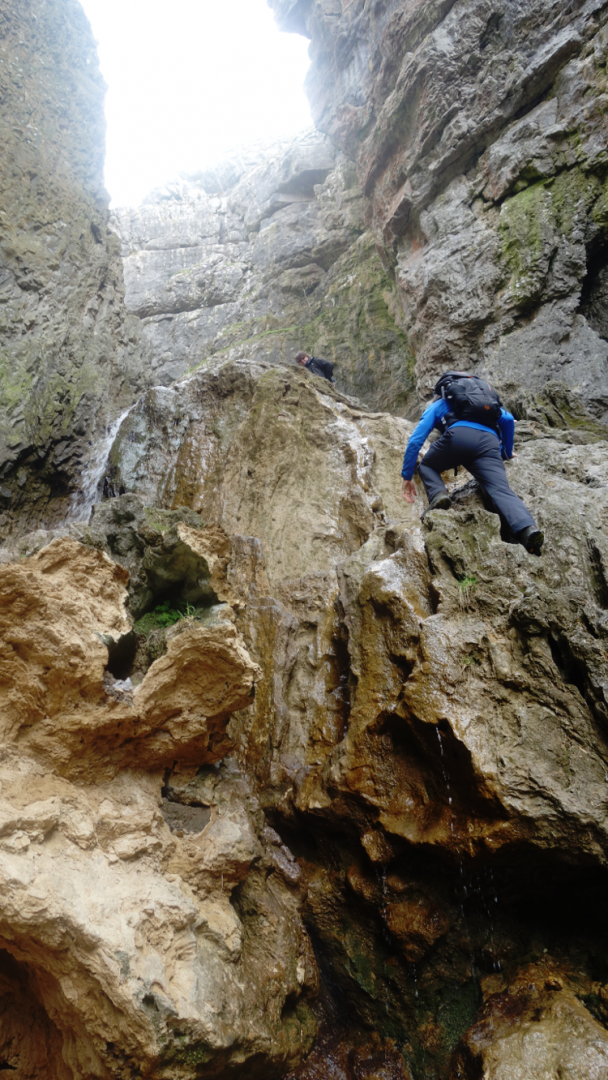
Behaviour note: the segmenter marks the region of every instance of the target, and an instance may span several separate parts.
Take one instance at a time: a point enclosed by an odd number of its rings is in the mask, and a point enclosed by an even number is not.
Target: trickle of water
[[[378,876],[381,889],[381,900],[380,911],[382,923],[382,938],[389,954],[392,954],[394,950],[394,941],[388,929],[386,920],[387,896],[386,866],[383,865],[381,872]],[[391,1001],[390,987],[388,978],[385,978],[385,1009],[387,1013],[390,1011]]]
[[[460,897],[459,907],[464,926],[467,926],[468,922],[464,904],[469,898],[470,891],[476,892],[473,881],[467,879],[463,857],[458,854],[458,889]],[[444,757],[444,747],[440,729],[436,725],[436,730],[440,751],[440,758],[442,774],[448,798],[448,804],[451,810],[450,821],[451,840],[455,841],[455,832],[453,802],[448,774]],[[474,980],[477,976],[471,933],[469,927],[469,942],[471,950],[471,975]],[[493,934],[493,927],[491,933]]]
[[[64,523],[88,521],[92,507],[97,500],[98,488],[106,469],[111,448],[122,424],[135,406],[135,404],[124,411],[106,430],[104,437],[97,445],[91,462],[82,475],[80,491],[72,496],[69,509],[65,519]]]
[[[442,773],[445,784],[449,807],[452,809],[453,801],[449,779],[444,759],[444,751],[443,742],[440,730],[438,726],[434,729],[436,730],[440,751],[440,757]],[[454,838],[454,815],[452,811],[450,818],[450,829],[453,840]]]
[[[482,881],[481,875],[467,877],[463,859],[458,857],[460,904],[460,910],[464,926],[468,921],[464,904],[468,899],[478,896],[488,924],[488,935],[487,939],[492,959],[492,970],[496,973],[500,973],[502,969],[500,961],[494,959],[495,947],[495,925],[494,918],[499,900],[492,869],[488,866],[483,872],[486,880]],[[440,753],[441,770],[451,811],[450,824],[452,839],[454,839],[454,817],[449,778],[444,757],[444,747],[440,729],[436,725],[436,730]],[[476,964],[472,939],[470,939],[471,953],[471,976],[474,981],[480,977]],[[414,982],[416,977],[414,972]]]
[[[490,866],[486,868],[487,887],[483,891],[483,903],[489,924],[489,940],[491,948],[494,949],[494,938],[495,934],[494,913],[499,902],[493,872]],[[500,961],[492,959],[492,965],[493,971],[497,973],[501,973],[502,967]]]

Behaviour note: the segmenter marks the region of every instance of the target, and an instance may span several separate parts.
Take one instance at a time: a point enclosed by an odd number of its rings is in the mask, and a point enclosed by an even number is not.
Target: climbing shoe
[[[450,498],[447,494],[437,493],[429,503],[427,512],[438,509],[445,510],[449,510],[452,505]]]
[[[517,532],[517,541],[522,544],[529,553],[536,556],[540,556],[542,547],[544,540],[544,533],[535,526],[529,526]]]

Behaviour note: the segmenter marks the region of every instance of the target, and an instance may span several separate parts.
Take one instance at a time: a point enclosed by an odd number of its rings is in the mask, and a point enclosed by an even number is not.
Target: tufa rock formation
[[[112,676],[107,661],[125,665],[125,637],[133,636],[125,608],[127,572],[91,545],[58,538],[32,559],[2,566],[2,764],[0,770],[1,980],[0,1061],[19,1076],[77,1077],[194,1076],[206,1065],[210,1074],[255,1075],[249,1060],[262,1059],[266,1069],[284,1071],[309,1048],[315,1024],[305,998],[315,987],[317,965],[299,915],[299,869],[264,822],[259,802],[248,782],[234,770],[215,767],[230,745],[225,729],[232,712],[248,705],[261,672],[249,656],[227,603],[201,621],[185,619],[167,636],[166,651],[149,668],[134,692]],[[194,562],[201,559],[196,531],[183,524],[180,539]]]
[[[163,1077],[256,1076],[470,1080],[480,1075],[540,1077],[548,1056],[556,1076],[604,1077],[608,1060],[605,905],[608,838],[605,615],[608,505],[603,484],[608,448],[593,431],[522,422],[510,479],[547,532],[547,555],[537,560],[505,536],[466,475],[449,479],[457,509],[426,515],[401,501],[398,463],[411,426],[406,420],[358,408],[320,379],[260,361],[239,361],[148,392],[124,422],[111,454],[113,497],[95,507],[89,523],[30,535],[3,552],[5,700],[2,948],[7,952],[7,990],[37,1021],[27,1038],[12,1009],[0,1029],[5,1064],[18,1070],[52,1042],[74,1076],[135,1076]]]

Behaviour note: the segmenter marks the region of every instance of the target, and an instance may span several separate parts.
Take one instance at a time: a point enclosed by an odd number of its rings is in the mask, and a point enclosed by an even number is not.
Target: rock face
[[[499,384],[512,382],[539,390],[549,378],[565,380],[604,418],[608,411],[605,268],[607,226],[605,180],[606,144],[605,78],[607,5],[597,0],[570,3],[469,0],[435,0],[431,3],[390,0],[371,6],[363,0],[269,0],[282,27],[310,36],[312,64],[307,86],[316,124],[356,163],[359,181],[372,206],[374,233],[397,284],[402,327],[415,357],[417,386],[425,396],[443,367],[478,368]]]
[[[411,425],[385,414],[374,414],[352,407],[322,379],[264,363],[234,362],[213,373],[200,373],[172,388],[155,388],[147,393],[123,424],[111,452],[109,485],[115,493],[136,492],[148,506],[190,507],[205,521],[219,524],[229,535],[240,532],[262,540],[267,574],[272,584],[307,574],[327,573],[341,557],[358,549],[380,523],[400,512],[400,478],[393,465]]]
[[[426,515],[400,501],[399,461],[411,426],[407,421],[355,407],[321,379],[266,363],[239,361],[148,392],[124,423],[111,454],[114,494],[68,536],[2,569],[12,596],[23,578],[37,594],[53,589],[53,576],[73,562],[78,592],[102,572],[112,580],[79,628],[96,627],[91,661],[76,658],[48,715],[26,724],[18,718],[22,691],[10,691],[16,735],[24,770],[40,770],[96,806],[120,785],[120,804],[156,806],[174,838],[196,847],[166,851],[170,835],[137,817],[136,833],[116,828],[106,803],[81,865],[103,857],[154,876],[155,889],[195,890],[194,904],[222,903],[220,929],[205,931],[225,1005],[203,1026],[205,994],[195,1000],[162,973],[149,991],[141,967],[148,946],[158,950],[155,971],[173,970],[165,933],[111,946],[130,957],[126,1028],[113,1027],[113,1054],[133,1055],[133,1035],[154,1007],[154,1041],[145,1052],[151,1076],[230,1075],[241,1061],[244,1075],[283,1075],[308,1080],[389,1077],[393,1080],[468,1080],[478,1076],[545,1078],[540,1062],[549,1057],[555,1075],[605,1076],[608,987],[605,982],[608,826],[606,717],[607,449],[589,420],[575,431],[558,418],[571,400],[565,388],[518,429],[518,456],[509,467],[510,480],[547,533],[546,555],[538,560],[510,541],[465,475],[449,479],[456,510]],[[57,1012],[37,990],[53,967],[51,945],[37,943],[34,959],[24,928],[7,931],[6,948],[19,963],[19,989],[42,1032]],[[23,876],[46,849],[38,831],[21,844],[24,815],[6,843]],[[211,829],[226,800],[245,833],[229,832],[220,857],[209,853]],[[271,864],[282,900],[268,941],[259,921],[267,907]],[[168,601],[191,612],[167,630],[143,630]],[[312,936],[322,984],[313,1017],[306,999],[316,988],[316,970],[301,918]],[[50,537],[36,533],[4,556],[11,560],[40,548]],[[255,1002],[269,978],[269,1020],[260,1033]],[[137,619],[131,632],[113,598],[123,595],[128,570],[127,604]],[[121,1075],[111,1057],[91,1033],[86,1037],[112,1075]],[[33,649],[28,660],[36,688],[44,677]],[[80,910],[106,940],[89,900]],[[79,710],[66,706],[72,682],[79,688]],[[76,1024],[63,1012],[56,1041]],[[311,1058],[300,1064],[319,1025],[320,1034]],[[230,905],[221,888],[222,874],[233,889]]]
[[[606,1030],[588,1012],[574,995],[566,990],[561,979],[543,969],[543,965],[529,965],[507,991],[490,993],[483,1007],[483,1018],[468,1034],[457,1056],[451,1075],[456,1080],[479,1076],[480,1067],[486,1074],[501,1080],[525,1076],[604,1077],[608,1070],[608,1046]],[[514,1008],[520,1021],[515,1030],[510,1020]]]
[[[608,449],[587,417],[573,430],[562,418],[579,415],[566,387],[557,387],[518,430],[518,452],[509,477],[547,533],[546,556],[537,560],[505,536],[466,475],[449,479],[456,510],[426,515],[400,500],[399,462],[412,425],[405,420],[357,407],[319,378],[265,362],[236,361],[147,392],[123,423],[112,450],[107,501],[95,507],[89,524],[32,534],[5,551],[0,568],[3,708],[0,847],[2,988],[7,1005],[0,1021],[0,1062],[27,1075],[117,1077],[136,1074],[162,1078],[230,1075],[348,1080],[469,1080],[481,1074],[541,1080],[546,1059],[557,1076],[604,1077],[608,1059],[605,906],[608,856],[605,605],[608,594]]]
[[[91,445],[83,491],[103,475],[105,497],[88,519],[13,539],[0,550],[0,1069],[51,1080],[228,1080],[608,1080],[608,621],[608,453],[604,356],[604,20],[602,3],[379,2],[276,1],[284,25],[312,34],[316,115],[342,151],[311,135],[257,161],[245,160],[188,181],[116,221],[123,240],[130,316],[119,307],[118,248],[97,189],[97,75],[86,122],[86,27],[71,0],[5,10],[0,25],[14,37],[6,86],[12,118],[43,107],[38,74],[64,30],[66,53],[52,52],[48,117],[26,138],[7,128],[7,233],[10,291],[11,373],[29,370],[32,347],[56,417],[65,409],[65,446],[27,426],[33,383],[11,421],[18,443],[4,474],[17,532],[38,521],[52,495],[68,501],[77,460],[146,381],[110,448]],[[422,394],[440,366],[468,360],[498,375],[520,420],[509,478],[547,535],[541,560],[516,545],[466,474],[447,477],[455,509],[425,514],[401,500],[399,466],[412,423],[390,412],[371,411],[341,390],[408,408],[413,386],[409,347]],[[341,360],[339,389],[283,362],[301,344]],[[35,222],[26,182],[29,154],[51,158],[59,163],[39,173],[50,212]],[[61,220],[90,223],[67,242],[57,269],[50,255]],[[100,381],[83,397],[71,356],[94,362]],[[19,71],[21,20],[32,17],[31,64]],[[341,152],[356,160],[369,209]],[[131,327],[147,369],[140,385]],[[71,404],[91,411],[82,431]],[[56,364],[69,391],[51,389]],[[40,267],[59,278],[39,287]]]
[[[258,800],[243,776],[228,768],[213,767],[231,746],[225,730],[231,713],[248,705],[261,672],[248,654],[228,604],[202,621],[182,620],[133,693],[111,675],[107,663],[131,629],[125,608],[127,572],[94,547],[68,538],[55,540],[35,557],[0,568],[2,620],[2,764],[0,770],[1,982],[0,1063],[22,1077],[194,1077],[204,1068],[210,1074],[255,1075],[255,1060],[264,1061],[264,1076],[286,1070],[309,1047],[315,1024],[305,998],[315,987],[316,963],[299,915],[299,871],[288,851],[283,855],[279,838],[265,827]],[[183,525],[182,543],[194,558],[199,545],[193,529]]]
[[[164,385],[217,359],[259,359],[291,364],[299,348],[334,361],[341,390],[362,395],[370,404],[397,412],[404,410],[412,394],[412,358],[405,338],[395,323],[395,288],[378,259],[368,220],[368,207],[357,185],[353,165],[319,133],[309,132],[294,140],[263,150],[256,148],[213,171],[197,174],[153,193],[140,208],[115,211],[111,225],[121,239],[128,309],[140,319],[146,360],[155,382]]]
[[[96,446],[116,418],[148,383],[136,346],[138,323],[125,312],[119,245],[108,229],[108,197],[103,187],[104,118],[103,107],[104,88],[89,25],[77,0],[27,0],[18,4],[4,3],[0,12],[0,126],[3,150],[0,166],[1,235],[0,240],[0,538],[11,529],[65,518],[71,495],[78,492]]]

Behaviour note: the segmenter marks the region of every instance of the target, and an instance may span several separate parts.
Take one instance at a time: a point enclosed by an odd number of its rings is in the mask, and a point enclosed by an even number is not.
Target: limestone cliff
[[[360,185],[372,204],[374,234],[382,249],[385,268],[395,275],[404,330],[416,360],[416,382],[426,396],[442,367],[480,368],[501,385],[513,383],[540,390],[548,379],[561,378],[591,403],[598,418],[608,414],[606,303],[606,109],[607,5],[599,0],[564,3],[547,0],[379,0],[269,0],[282,27],[310,36],[312,63],[307,85],[315,122],[356,163]]]
[[[19,535],[0,549],[0,1071],[49,1080],[608,1080],[608,622],[608,453],[604,417],[603,4],[514,1],[275,0],[284,24],[312,35],[314,107],[340,152],[316,135],[184,182],[116,220],[123,246],[129,314],[121,305],[119,252],[98,187],[100,87],[86,25],[74,0],[3,7],[6,150],[3,161],[8,372],[41,376],[7,396],[6,523]],[[425,393],[436,367],[465,357],[498,371],[520,420],[508,478],[547,534],[541,560],[516,544],[464,473],[447,477],[455,509],[425,514],[401,500],[399,466],[412,423],[392,410],[375,412],[341,391],[407,407],[416,356],[418,389]],[[341,361],[339,389],[283,362],[305,331],[308,345]],[[28,532],[46,514],[50,526],[81,487],[93,500],[100,475],[106,492],[87,519]],[[102,440],[110,419],[130,403],[109,450]],[[41,119],[30,135],[9,125],[29,110]],[[40,165],[36,198],[26,182],[31,154]],[[76,374],[91,362],[97,380],[86,393]],[[366,204],[346,155],[356,158]],[[45,428],[44,387],[55,427]],[[63,220],[70,233],[53,256]]]
[[[0,129],[3,149],[0,165],[0,304],[0,538],[11,529],[64,517],[109,426],[148,383],[136,346],[138,324],[125,312],[119,245],[108,229],[108,197],[103,187],[104,127],[103,107],[104,91],[91,29],[77,0],[7,0],[0,5]]]
[[[539,420],[519,427],[518,455],[509,477],[548,534],[546,553],[541,561],[501,538],[498,517],[486,511],[465,475],[452,480],[458,511],[428,515],[422,528],[418,510],[401,502],[397,466],[410,426],[404,421],[355,409],[320,380],[260,364],[239,363],[191,378],[171,391],[151,391],[127,420],[113,449],[116,488],[140,499],[158,506],[188,506],[232,535],[242,530],[257,537],[262,547],[250,563],[251,590],[236,622],[263,675],[253,704],[230,722],[235,761],[252,780],[272,824],[298,858],[307,889],[304,916],[315,942],[325,992],[318,1015],[326,1037],[298,1077],[353,1076],[474,1077],[495,1057],[499,1076],[540,1076],[538,1038],[553,1046],[556,1075],[604,1076],[608,1061],[601,967],[606,941],[601,922],[607,841],[604,606],[606,445],[589,432],[552,428]],[[525,1036],[531,1014],[539,1024],[535,1038]]]
[[[194,175],[154,192],[140,208],[115,211],[110,225],[121,238],[128,309],[140,319],[146,360],[156,382],[162,385],[217,360],[251,358],[291,364],[299,348],[335,361],[338,386],[378,407],[402,413],[413,395],[412,360],[405,337],[396,324],[395,287],[380,263],[369,224],[367,204],[357,185],[353,165],[320,134],[312,132],[265,149],[254,147],[213,170]]]

